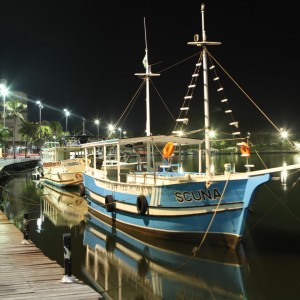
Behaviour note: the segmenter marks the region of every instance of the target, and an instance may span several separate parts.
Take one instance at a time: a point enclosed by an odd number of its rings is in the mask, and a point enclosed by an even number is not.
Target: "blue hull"
[[[130,193],[126,191],[112,190],[109,185],[100,184],[92,177],[84,173],[83,176],[89,210],[93,214],[106,222],[124,230],[130,230],[133,234],[166,239],[171,239],[200,242],[203,237],[217,244],[224,244],[231,248],[235,248],[243,234],[248,207],[253,199],[256,188],[271,178],[268,174],[227,181],[215,181],[207,188],[205,182],[187,182],[180,184],[175,184],[156,186],[151,188],[149,193],[143,195],[147,202],[147,209],[144,214],[140,214],[137,204],[138,193]],[[108,205],[113,205],[104,202],[108,195],[114,200],[113,209],[108,209]]]

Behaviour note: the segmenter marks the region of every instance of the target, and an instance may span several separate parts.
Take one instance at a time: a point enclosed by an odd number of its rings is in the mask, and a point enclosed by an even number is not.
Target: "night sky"
[[[1,0],[0,31],[0,78],[6,78],[11,90],[25,92],[32,101],[29,105],[29,120],[38,121],[39,111],[35,102],[38,98],[43,102],[42,119],[59,121],[65,126],[64,108],[70,109],[71,115],[68,120],[68,131],[78,131],[82,129],[82,118],[86,118],[86,129],[95,135],[97,131],[93,119],[101,118],[101,136],[109,123],[116,124],[143,81],[133,74],[144,72],[142,61],[145,54],[144,19],[146,19],[148,50],[153,73],[161,73],[160,77],[152,79],[155,89],[151,86],[151,133],[169,134],[175,126],[171,114],[176,118],[190,82],[197,56],[178,64],[199,52],[199,48],[187,44],[197,32],[201,35],[201,17],[200,8],[202,1],[190,0],[185,1],[171,0],[132,1],[116,0],[38,0]],[[210,52],[223,67],[276,125],[295,133],[299,132],[299,101],[300,59],[299,55],[300,17],[300,3],[296,1],[219,0],[209,0],[205,2],[206,8],[205,18],[207,39],[222,42],[221,46],[208,48]],[[226,95],[232,106],[235,117],[244,131],[258,130],[273,129],[261,116],[249,101],[230,83]],[[118,125],[132,135],[145,134],[145,91],[143,90],[127,117],[122,119]],[[201,100],[203,92],[201,88],[197,91],[190,107],[193,115],[199,119],[189,122],[190,129],[203,128],[203,104]],[[220,102],[211,91],[211,125],[226,132],[220,120],[224,115]],[[220,73],[220,79],[225,78],[224,82],[229,83],[224,73]]]

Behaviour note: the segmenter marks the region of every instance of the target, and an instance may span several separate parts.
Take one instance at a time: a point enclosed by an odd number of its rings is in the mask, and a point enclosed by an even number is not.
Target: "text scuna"
[[[188,202],[195,201],[212,200],[216,200],[220,199],[221,195],[222,194],[218,191],[219,190],[215,188],[211,190],[200,190],[192,191],[176,192],[174,193],[175,197],[178,202],[182,202],[186,201]]]

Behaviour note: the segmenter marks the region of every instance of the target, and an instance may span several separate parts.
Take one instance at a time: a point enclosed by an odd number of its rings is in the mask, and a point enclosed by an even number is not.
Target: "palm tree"
[[[22,125],[19,131],[22,135],[22,139],[25,139],[26,143],[26,149],[27,147],[28,142],[34,143],[36,144],[38,149],[40,149],[42,145],[45,141],[50,139],[52,138],[52,134],[53,132],[50,126],[45,125],[41,125],[41,127],[38,123],[22,121]]]
[[[13,144],[12,142],[13,148],[13,155],[14,159],[16,158],[15,153],[15,137],[16,121],[18,117],[20,120],[24,120],[22,113],[27,107],[27,105],[21,102],[16,99],[12,99],[12,100],[6,102],[5,105],[7,116],[13,118],[13,132],[12,130],[13,136],[12,135],[13,140]]]
[[[34,137],[38,135],[36,134],[37,130],[37,124],[32,122],[28,122],[24,120],[22,120],[21,128],[19,130],[22,136],[22,139],[25,140],[25,156],[26,158],[27,154],[28,143],[34,141]]]
[[[52,130],[54,136],[55,134],[55,136],[56,141],[57,140],[61,140],[59,139],[61,138],[63,133],[63,129],[61,123],[57,121],[52,121],[49,125]]]
[[[6,140],[9,135],[9,131],[8,131],[7,127],[4,127],[1,123],[0,128],[0,147],[3,147],[4,154],[3,152],[4,156],[6,151],[6,149],[5,151],[6,147]]]
[[[47,140],[52,139],[53,133],[52,129],[47,125],[41,125],[43,126],[38,126],[36,133],[35,141],[38,143],[38,148],[40,149],[43,143]]]

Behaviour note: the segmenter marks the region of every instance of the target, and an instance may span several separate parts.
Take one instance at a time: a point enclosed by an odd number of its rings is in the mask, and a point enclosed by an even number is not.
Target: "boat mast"
[[[206,40],[205,24],[204,19],[204,15],[205,5],[201,3],[202,26],[202,41],[198,41],[199,36],[196,34],[194,37],[194,42],[189,42],[188,44],[197,46],[202,47],[203,63],[203,74],[204,96],[204,115],[205,137],[205,152],[206,170],[206,174],[209,178],[211,175],[211,160],[210,137],[210,124],[209,101],[208,83],[207,60],[207,54],[206,45],[220,45],[220,42],[210,42]]]
[[[148,50],[146,47],[145,52],[145,57],[143,61],[146,71],[147,76],[145,76],[146,86],[146,136],[150,136],[151,135],[150,126],[151,121],[150,118],[150,93],[149,91],[150,67],[148,63]]]
[[[150,116],[150,101],[149,82],[151,77],[156,76],[160,76],[160,74],[156,74],[151,72],[151,65],[149,65],[148,60],[148,50],[147,46],[146,27],[145,19],[144,17],[144,21],[145,41],[145,47],[146,45],[145,52],[145,56],[143,60],[143,64],[145,68],[145,73],[136,73],[135,75],[140,77],[144,79],[146,83],[146,136],[150,136],[151,135]],[[150,152],[151,152],[149,143],[147,143],[147,172],[148,170],[149,172],[151,163],[150,162],[151,157],[150,156]]]

